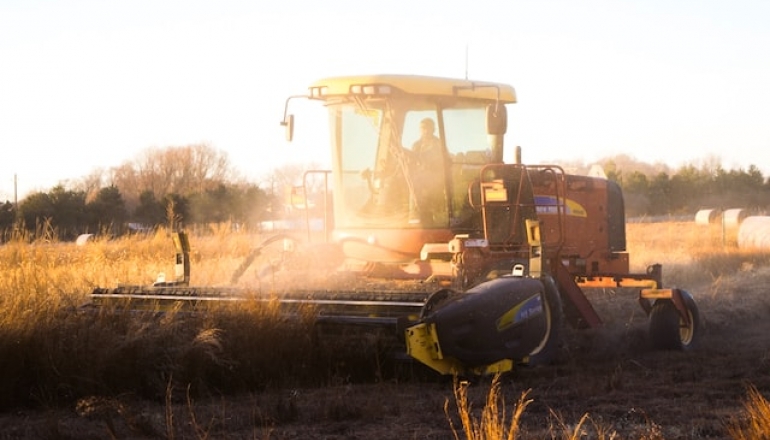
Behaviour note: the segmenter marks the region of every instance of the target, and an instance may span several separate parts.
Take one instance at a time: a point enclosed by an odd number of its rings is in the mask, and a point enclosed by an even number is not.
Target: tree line
[[[21,228],[34,236],[42,231],[55,231],[59,238],[71,239],[82,233],[105,233],[117,235],[140,229],[150,229],[166,224],[173,227],[228,222],[255,229],[264,220],[279,218],[284,214],[283,197],[276,196],[274,188],[267,190],[239,178],[232,168],[226,154],[206,144],[186,146],[148,149],[138,157],[110,170],[97,170],[78,181],[58,185],[48,191],[29,194],[16,206],[9,202],[0,205],[0,230],[6,235]],[[643,163],[623,154],[600,161],[608,179],[618,182],[624,193],[627,217],[693,214],[699,209],[710,208],[723,209],[740,208],[764,213],[770,205],[770,182],[754,164],[747,169],[725,169],[716,161],[698,166],[690,164],[673,170],[664,165]],[[278,189],[297,184],[304,170],[296,164],[275,170],[272,179]],[[589,172],[586,164],[559,164],[569,172],[580,174]]]
[[[58,185],[47,191],[33,192],[20,201],[16,208],[9,201],[0,206],[0,229],[6,235],[21,229],[34,236],[54,232],[58,238],[68,240],[84,233],[105,233],[116,236],[135,230],[151,229],[168,223],[174,227],[227,222],[250,227],[269,217],[269,211],[276,205],[272,194],[254,184],[237,177],[226,155],[205,143],[187,146],[149,149],[136,158],[110,170],[97,170],[78,181]]]
[[[719,163],[714,161],[705,163],[699,166],[688,164],[673,170],[661,165],[655,167],[633,160],[626,156],[619,156],[602,162],[603,166],[608,178],[619,183],[624,192],[626,216],[694,215],[699,209],[729,209],[738,208],[757,213],[765,213],[770,207],[770,180],[764,176],[757,166],[751,165],[746,169],[725,169]]]

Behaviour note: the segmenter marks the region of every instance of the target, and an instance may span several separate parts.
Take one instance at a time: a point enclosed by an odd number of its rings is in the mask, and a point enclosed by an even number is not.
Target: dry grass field
[[[147,284],[161,272],[172,273],[173,243],[163,230],[152,236],[90,241],[84,246],[53,241],[29,243],[21,237],[0,246],[0,438],[96,439],[107,438],[213,439],[218,438],[391,439],[578,439],[743,439],[770,438],[770,351],[770,300],[765,289],[770,283],[770,253],[737,249],[732,232],[688,222],[628,224],[628,244],[633,270],[642,272],[649,264],[662,263],[666,286],[685,288],[696,298],[704,324],[700,348],[690,352],[652,351],[647,340],[647,321],[633,291],[606,289],[587,292],[606,325],[594,332],[567,331],[564,359],[551,366],[525,367],[505,376],[464,382],[432,376],[419,366],[389,362],[375,352],[320,346],[311,338],[311,317],[287,322],[268,305],[243,303],[224,305],[206,314],[128,314],[112,310],[83,308],[92,289],[126,283]],[[259,238],[229,231],[226,225],[193,237],[193,285],[223,285]]]

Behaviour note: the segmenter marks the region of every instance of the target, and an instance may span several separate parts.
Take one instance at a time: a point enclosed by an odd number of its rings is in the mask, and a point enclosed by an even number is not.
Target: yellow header
[[[454,96],[480,99],[495,100],[499,99],[502,103],[516,103],[516,96],[514,88],[507,84],[459,79],[411,75],[402,75],[383,74],[379,75],[368,75],[335,77],[322,79],[315,82],[310,86],[310,97],[322,99],[327,96],[334,96],[363,93],[367,94],[387,94],[392,93],[396,90],[409,94],[443,96]]]

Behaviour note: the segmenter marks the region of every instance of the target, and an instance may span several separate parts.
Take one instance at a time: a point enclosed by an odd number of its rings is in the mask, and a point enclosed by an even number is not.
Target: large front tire
[[[660,299],[655,302],[650,313],[649,322],[649,331],[652,344],[655,349],[688,351],[696,347],[700,337],[701,327],[699,310],[692,296],[684,290],[679,290],[685,307],[688,319],[684,320],[671,299]]]

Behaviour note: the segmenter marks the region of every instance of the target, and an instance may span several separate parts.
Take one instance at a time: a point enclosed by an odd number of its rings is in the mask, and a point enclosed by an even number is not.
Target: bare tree
[[[235,174],[231,167],[226,153],[215,149],[208,144],[195,144],[185,146],[161,148],[156,147],[147,149],[137,158],[111,170],[113,183],[119,188],[129,206],[136,206],[140,194],[145,191],[150,191],[159,199],[169,194],[189,195],[203,192],[231,179]]]
[[[70,186],[75,190],[82,191],[86,196],[86,203],[92,202],[97,196],[101,189],[109,184],[105,180],[106,171],[102,168],[97,168],[89,174],[74,182]]]
[[[140,195],[144,190],[139,181],[139,175],[133,164],[129,162],[125,163],[110,170],[112,177],[113,184],[118,187],[125,200],[127,208],[131,211],[139,204]]]

